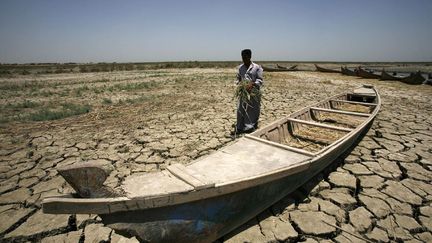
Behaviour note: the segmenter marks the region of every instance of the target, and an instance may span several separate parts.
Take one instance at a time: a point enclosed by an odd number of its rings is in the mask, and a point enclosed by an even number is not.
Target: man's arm
[[[237,67],[237,71],[235,84],[238,85],[242,80],[240,73],[240,71],[241,65]]]
[[[259,66],[257,72],[257,77],[255,81],[255,85],[259,87],[263,84],[264,80],[263,79],[263,70],[261,66]]]

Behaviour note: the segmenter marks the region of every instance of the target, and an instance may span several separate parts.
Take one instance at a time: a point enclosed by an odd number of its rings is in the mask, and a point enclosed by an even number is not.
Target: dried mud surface
[[[29,98],[36,103],[65,101],[91,104],[91,112],[54,121],[14,121],[0,124],[0,242],[40,241],[45,242],[137,242],[135,238],[128,239],[105,227],[97,215],[46,215],[41,212],[41,200],[45,197],[73,191],[56,172],[57,167],[92,160],[110,160],[116,168],[105,183],[116,188],[129,174],[162,170],[172,163],[186,163],[218,149],[232,141],[229,134],[235,121],[234,81],[235,69],[174,69],[164,70],[79,74],[39,75],[27,80],[23,78],[1,79],[0,86],[18,84],[19,90],[3,90],[0,105]],[[261,127],[296,110],[364,83],[376,85],[381,94],[383,105],[372,127],[350,154],[335,161],[333,166],[327,169],[293,193],[220,240],[224,242],[302,241],[307,242],[360,242],[365,240],[387,242],[432,242],[432,105],[432,86],[411,86],[397,82],[359,79],[340,75],[314,72],[294,72],[290,73],[265,73],[264,98],[260,122]],[[116,88],[150,81],[156,85],[120,90]],[[38,82],[37,90],[31,93],[25,83]],[[85,85],[78,97],[71,91]],[[7,116],[16,116],[15,111],[8,110]],[[18,113],[31,112],[31,108],[25,108]],[[108,92],[109,86],[120,84]],[[36,95],[29,95],[43,91],[51,91]],[[128,99],[135,102],[121,102]]]

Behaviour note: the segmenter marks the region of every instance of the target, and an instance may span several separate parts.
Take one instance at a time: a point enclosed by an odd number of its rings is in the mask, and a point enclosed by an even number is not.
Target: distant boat
[[[403,77],[394,75],[392,75],[387,72],[383,69],[382,71],[380,80],[396,81],[400,81],[404,78]]]
[[[316,70],[317,71],[321,72],[334,73],[341,73],[341,71],[333,69],[329,69],[321,67],[315,64],[314,63]]]
[[[282,66],[278,64],[276,64],[277,68],[291,71],[298,71],[297,66],[299,65],[294,65],[288,68],[289,67]]]
[[[426,80],[423,76],[421,72],[422,71],[418,71],[414,73],[412,73],[407,77],[401,79],[401,81],[407,84],[411,84],[415,85],[417,84],[421,84]]]
[[[341,66],[341,72],[343,75],[352,76],[357,76],[356,68],[354,71],[349,69],[349,68]]]
[[[283,72],[294,71],[298,71],[297,66],[298,65],[293,65],[293,66],[289,68],[277,65],[277,67],[276,68],[262,65],[263,70],[267,72]]]
[[[216,152],[185,165],[179,163],[170,165],[163,171],[148,173],[136,173],[125,178],[117,191],[106,186],[104,182],[114,168],[111,162],[100,160],[78,163],[58,169],[59,174],[72,186],[79,195],[67,194],[45,198],[42,203],[44,213],[57,214],[99,214],[104,224],[120,233],[138,237],[141,242],[212,242],[243,224],[293,191],[332,163],[354,145],[369,129],[381,106],[380,96],[374,86],[363,86],[328,98],[282,118],[238,140]]]
[[[360,77],[370,79],[380,79],[381,77],[381,75],[376,74],[372,72],[369,72],[364,69],[360,67],[358,67],[357,70],[357,75]]]

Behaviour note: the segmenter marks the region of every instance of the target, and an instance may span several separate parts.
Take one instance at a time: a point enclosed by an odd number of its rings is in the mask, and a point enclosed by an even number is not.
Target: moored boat
[[[343,75],[352,76],[357,76],[356,68],[354,71],[346,67],[341,66],[341,72]]]
[[[263,71],[270,72],[281,72],[296,71],[300,71],[297,69],[297,65],[294,65],[288,68],[288,67],[281,66],[277,64],[276,63],[276,68],[262,65]]]
[[[370,72],[360,67],[358,67],[357,70],[357,75],[360,77],[368,79],[380,79],[381,77],[381,75],[376,74],[371,71]]]
[[[350,148],[368,129],[380,109],[381,101],[378,92],[372,86],[364,86],[329,98],[304,108],[266,126],[205,157],[187,164],[172,164],[165,171],[141,174],[134,174],[126,178],[120,188],[109,188],[104,185],[105,180],[113,169],[111,164],[98,161],[75,164],[59,170],[59,172],[81,197],[67,195],[60,197],[48,197],[43,200],[43,209],[44,213],[63,214],[99,214],[104,224],[123,234],[137,236],[141,241],[160,242],[205,242],[214,241],[250,219],[306,182]]]
[[[397,75],[395,74],[392,75],[387,72],[383,69],[381,75],[380,80],[394,81],[398,81],[402,80],[403,77],[399,76],[395,76]]]
[[[316,64],[314,64],[316,69],[316,71],[322,72],[333,73],[340,73],[341,71],[333,69],[329,69],[321,67]]]
[[[277,68],[291,71],[298,71],[297,66],[299,65],[293,65],[290,67],[282,66],[278,64],[276,64]]]
[[[412,73],[407,77],[401,79],[401,81],[407,84],[411,84],[416,85],[421,84],[426,80],[425,78],[420,71],[416,71],[418,72]]]

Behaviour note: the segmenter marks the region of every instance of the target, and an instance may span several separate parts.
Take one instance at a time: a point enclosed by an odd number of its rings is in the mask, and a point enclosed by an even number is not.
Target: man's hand
[[[254,84],[255,83],[251,82],[247,84],[249,85],[246,86],[246,89],[250,94],[254,86]]]

